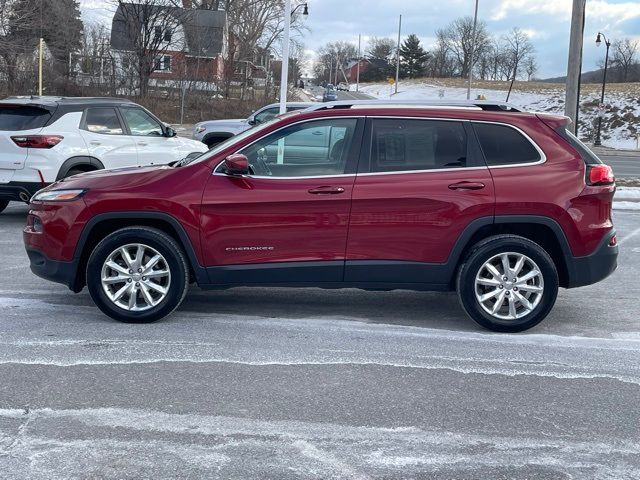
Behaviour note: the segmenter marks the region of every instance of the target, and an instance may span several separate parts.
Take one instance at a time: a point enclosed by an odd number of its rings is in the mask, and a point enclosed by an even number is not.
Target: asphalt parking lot
[[[621,253],[618,271],[603,283],[575,290],[561,291],[554,311],[541,325],[521,335],[494,334],[481,329],[465,317],[454,294],[241,288],[209,293],[193,288],[180,309],[172,317],[151,325],[124,325],[107,318],[94,307],[86,291],[76,294],[31,275],[20,235],[27,208],[13,203],[0,217],[0,477],[15,479],[86,478],[314,478],[579,479],[640,477],[640,319],[640,213],[615,211]]]

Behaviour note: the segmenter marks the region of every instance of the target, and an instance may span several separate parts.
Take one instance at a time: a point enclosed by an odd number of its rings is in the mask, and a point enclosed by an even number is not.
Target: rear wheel
[[[9,201],[0,201],[0,213],[5,210],[9,203]]]
[[[474,246],[459,270],[457,281],[458,296],[464,309],[471,318],[484,327],[495,331],[506,332],[516,332],[528,329],[538,324],[548,315],[556,300],[558,289],[558,276],[554,262],[544,249],[537,244],[523,237],[508,235],[501,235],[485,239]]]
[[[117,320],[130,323],[145,323],[152,322],[170,314],[182,301],[188,289],[188,267],[183,252],[173,239],[161,231],[146,227],[129,227],[117,231],[103,239],[96,247],[89,258],[86,275],[87,287],[94,302],[107,315]]]
[[[84,173],[91,170],[85,170],[77,168],[73,168],[67,172],[66,177],[70,177],[77,174]]]

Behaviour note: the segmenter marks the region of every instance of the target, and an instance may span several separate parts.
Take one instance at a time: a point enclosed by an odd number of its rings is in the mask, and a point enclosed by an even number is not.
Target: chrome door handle
[[[474,182],[462,181],[460,182],[451,184],[447,187],[452,190],[479,190],[485,188],[485,184],[480,182]]]
[[[90,144],[93,145],[97,146],[101,145],[101,142],[94,140],[95,141],[90,141]]]
[[[149,144],[145,142],[138,142],[137,144],[141,146],[146,146]]]
[[[307,190],[311,194],[340,194],[344,192],[346,190],[342,187],[334,186],[322,186],[320,187],[314,188]]]

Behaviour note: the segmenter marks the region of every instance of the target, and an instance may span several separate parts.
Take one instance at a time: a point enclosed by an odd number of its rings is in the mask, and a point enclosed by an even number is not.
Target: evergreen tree
[[[419,38],[414,34],[410,34],[400,47],[401,69],[401,74],[403,77],[414,78],[424,76],[426,70],[425,66],[429,56],[427,52],[422,48]]]

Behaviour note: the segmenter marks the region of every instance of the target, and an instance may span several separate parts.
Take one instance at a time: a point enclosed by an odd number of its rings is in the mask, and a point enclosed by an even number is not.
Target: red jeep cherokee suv
[[[559,287],[578,287],[602,280],[615,270],[618,250],[610,213],[615,186],[612,171],[564,128],[569,121],[564,117],[521,112],[510,106],[484,102],[457,104],[392,104],[377,102],[333,102],[286,115],[233,137],[198,158],[189,158],[172,165],[91,172],[64,179],[38,192],[32,200],[24,237],[33,273],[79,292],[85,284],[98,307],[109,316],[125,322],[150,322],[168,315],[182,302],[191,281],[206,289],[253,285],[369,289],[456,290],[465,312],[482,326],[499,331],[521,331],[542,321],[554,305]]]

